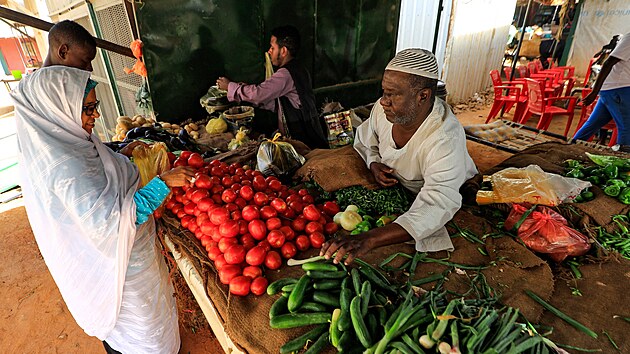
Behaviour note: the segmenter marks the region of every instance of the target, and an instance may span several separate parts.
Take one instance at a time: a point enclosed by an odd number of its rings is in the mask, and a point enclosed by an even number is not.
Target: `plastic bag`
[[[524,242],[526,246],[536,252],[548,254],[550,258],[557,262],[561,262],[568,256],[579,256],[585,254],[590,248],[590,244],[587,237],[569,226],[565,218],[555,211],[545,206],[537,206],[533,208],[526,204],[513,204],[512,209],[503,226],[508,230],[517,229],[518,237]]]
[[[132,150],[133,162],[138,166],[141,182],[141,186],[145,186],[151,179],[165,171],[169,170],[171,168],[168,156],[168,151],[166,146],[163,142],[159,142],[152,145],[139,145]]]
[[[278,177],[292,175],[294,171],[303,165],[306,160],[304,157],[298,154],[290,143],[279,141],[280,134],[276,134],[272,140],[265,140],[260,145],[257,156],[257,160],[258,170],[267,175],[274,175]]]
[[[478,191],[476,198],[477,204],[482,205],[494,203],[523,203],[540,204],[550,206],[555,206],[565,202],[573,201],[580,193],[584,189],[590,187],[592,183],[574,178],[570,178],[550,173],[546,173],[538,165],[530,165],[524,168],[507,168],[496,173],[490,176],[484,176],[484,181],[491,181],[493,191]]]

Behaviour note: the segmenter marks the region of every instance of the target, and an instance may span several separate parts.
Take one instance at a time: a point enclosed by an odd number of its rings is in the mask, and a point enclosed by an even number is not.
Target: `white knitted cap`
[[[438,79],[438,66],[434,54],[427,50],[418,48],[412,48],[408,49],[405,49],[396,54],[396,55],[388,64],[385,70],[390,70],[404,72],[409,74],[421,76],[433,79]]]

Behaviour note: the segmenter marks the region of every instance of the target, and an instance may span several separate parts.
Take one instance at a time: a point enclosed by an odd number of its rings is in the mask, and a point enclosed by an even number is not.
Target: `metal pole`
[[[3,18],[45,31],[49,31],[54,24],[28,15],[0,6],[0,18]],[[136,59],[135,58],[130,48],[124,47],[114,43],[95,37],[97,47],[123,55]]]
[[[527,6],[525,13],[524,18],[521,29],[521,34],[515,53],[514,51],[514,56],[512,64],[512,71],[510,76],[509,81],[512,81],[515,75],[517,59],[518,59],[520,52],[525,33],[525,26],[527,17],[533,0],[529,0]]]
[[[440,25],[442,12],[443,12],[443,0],[439,0],[437,16],[436,25],[434,33],[434,37],[432,47],[432,54],[436,54],[437,43],[439,34]]]

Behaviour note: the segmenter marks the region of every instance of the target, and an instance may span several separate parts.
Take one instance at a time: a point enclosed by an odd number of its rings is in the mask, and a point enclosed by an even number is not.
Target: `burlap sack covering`
[[[340,148],[331,150],[323,149],[318,149],[314,150],[305,156],[307,160],[305,164],[295,173],[295,177],[304,181],[313,180],[319,184],[326,192],[333,192],[342,188],[360,185],[370,189],[377,188],[378,185],[363,160],[351,145]]]
[[[231,132],[222,133],[218,134],[208,134],[204,128],[201,132],[200,137],[196,141],[197,145],[205,146],[218,149],[224,151],[228,149],[227,144],[234,138],[234,134]]]
[[[531,164],[535,164],[541,167],[544,171],[561,175],[565,173],[564,161],[570,159],[577,160],[592,164],[584,152],[602,155],[609,155],[630,158],[630,154],[610,151],[603,152],[582,145],[554,143],[542,143],[529,148],[505,160],[485,173],[489,175],[508,167],[525,167]],[[592,190],[596,196],[594,200],[588,202],[563,205],[557,209],[563,216],[574,223],[584,216],[588,218],[581,221],[586,227],[593,226],[603,226],[610,230],[615,227],[611,220],[611,215],[626,214],[630,211],[630,206],[622,204],[617,199],[606,196],[599,187],[593,187]],[[575,214],[575,210],[579,212],[579,216]]]

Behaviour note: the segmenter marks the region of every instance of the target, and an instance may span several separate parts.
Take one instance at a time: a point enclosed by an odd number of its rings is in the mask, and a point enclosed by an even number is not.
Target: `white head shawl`
[[[137,168],[123,156],[113,152],[103,144],[95,134],[91,136],[82,128],[81,115],[85,87],[91,73],[78,69],[60,66],[44,67],[24,78],[12,93],[15,105],[20,167],[26,210],[37,242],[44,259],[72,315],[86,333],[103,340],[114,327],[119,313],[126,271],[135,235],[135,206],[133,198],[139,180]]]

